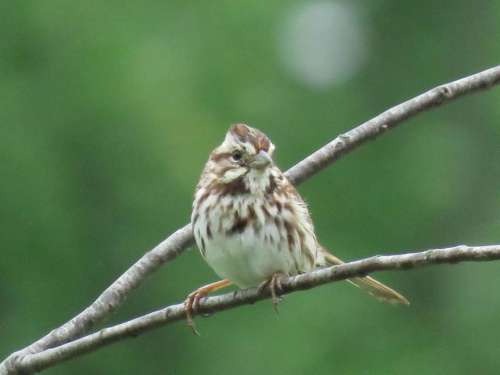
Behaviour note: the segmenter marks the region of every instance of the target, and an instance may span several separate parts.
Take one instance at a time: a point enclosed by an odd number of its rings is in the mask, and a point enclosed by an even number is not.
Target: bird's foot
[[[199,307],[199,303],[202,298],[207,296],[210,293],[228,286],[232,284],[228,279],[224,279],[201,287],[194,291],[190,293],[186,299],[185,298],[184,305],[187,325],[190,327],[194,334],[200,335],[196,328],[193,316],[197,311]]]
[[[282,299],[280,295],[283,291],[282,288],[281,279],[286,277],[283,273],[277,272],[272,275],[270,279],[263,282],[258,288],[261,293],[265,288],[269,288],[271,295],[272,302],[274,310],[279,313],[278,309],[278,305],[281,300]]]

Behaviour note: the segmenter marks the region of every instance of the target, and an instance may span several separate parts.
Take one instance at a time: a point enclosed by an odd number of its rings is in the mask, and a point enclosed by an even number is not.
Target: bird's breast
[[[223,278],[228,278],[240,287],[256,286],[271,277],[273,273],[280,272],[291,275],[310,270],[314,263],[314,259],[304,254],[304,246],[309,243],[306,232],[296,224],[293,209],[272,195],[253,195],[249,194],[242,196],[219,196],[215,195],[206,197],[202,203],[195,206],[192,217],[194,234],[198,247],[209,265]]]

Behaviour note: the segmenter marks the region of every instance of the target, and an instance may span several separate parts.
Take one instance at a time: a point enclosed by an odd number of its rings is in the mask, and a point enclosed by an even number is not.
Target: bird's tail
[[[362,289],[374,297],[381,301],[393,304],[397,304],[410,305],[409,301],[401,294],[389,287],[369,276],[357,277],[347,280],[352,284]],[[321,252],[326,264],[324,265],[337,265],[345,263],[322,247]]]

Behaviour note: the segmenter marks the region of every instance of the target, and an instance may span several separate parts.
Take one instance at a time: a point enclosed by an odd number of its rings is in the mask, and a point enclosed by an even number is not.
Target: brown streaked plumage
[[[236,124],[229,129],[222,144],[211,153],[197,186],[193,206],[192,220],[194,237],[202,255],[207,262],[223,280],[203,287],[190,294],[186,301],[189,325],[195,327],[190,315],[200,298],[210,292],[233,283],[242,288],[269,284],[273,297],[273,302],[277,303],[276,290],[279,285],[278,275],[293,275],[311,271],[318,267],[323,267],[343,263],[318,243],[308,209],[298,192],[272,160],[275,147],[265,134],[244,124]],[[393,303],[409,304],[407,300],[395,291],[370,277],[349,280],[380,300]]]

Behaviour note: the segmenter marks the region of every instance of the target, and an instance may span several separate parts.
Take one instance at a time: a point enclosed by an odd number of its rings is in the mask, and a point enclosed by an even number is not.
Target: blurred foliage
[[[349,80],[317,89],[304,83],[288,71],[278,44],[281,24],[306,1],[125,2],[3,1],[0,5],[0,152],[1,158],[0,211],[3,251],[0,267],[0,353],[2,357],[36,339],[76,314],[147,250],[189,219],[193,189],[208,154],[221,140],[230,123],[245,121],[265,131],[277,146],[277,162],[286,169],[322,144],[383,110],[436,85],[498,64],[500,57],[500,1],[353,1],[365,24],[366,61]],[[493,288],[500,283],[498,263],[444,266],[408,272],[380,274],[380,278],[401,290],[413,303],[407,310],[378,304],[346,284],[337,284],[287,296],[277,317],[267,302],[218,314],[210,319],[197,319],[202,338],[194,337],[182,323],[98,351],[46,371],[50,374],[193,374],[286,374],[491,374],[498,373],[498,314],[500,303]],[[500,89],[467,98],[423,115],[357,151],[299,188],[310,205],[321,241],[345,259],[462,243],[474,244],[499,243],[500,233],[500,105]],[[107,323],[117,322],[181,300],[191,290],[217,278],[195,251],[189,251],[149,279]]]

